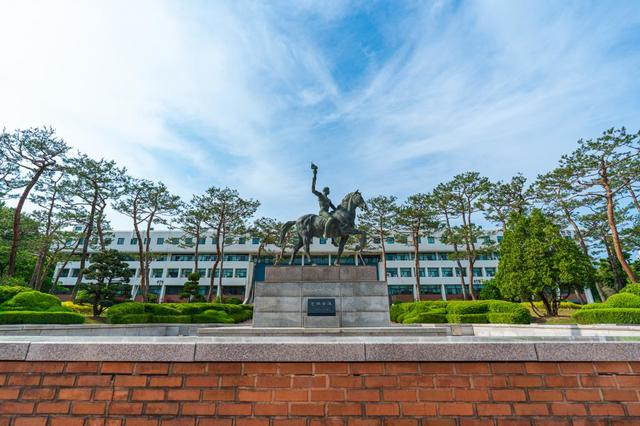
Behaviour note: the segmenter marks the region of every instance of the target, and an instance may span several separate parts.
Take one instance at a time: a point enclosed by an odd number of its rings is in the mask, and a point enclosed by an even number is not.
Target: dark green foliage
[[[585,309],[583,308],[573,314],[573,318],[580,324],[640,324],[640,309],[630,308],[618,308],[596,309]]]
[[[0,311],[0,324],[80,324],[84,322],[84,317],[83,315],[71,312],[46,312],[24,311]]]
[[[127,302],[109,308],[106,313],[109,322],[114,323],[226,323],[237,323],[250,319],[253,314],[253,307],[249,305],[239,305],[204,303],[177,303],[159,304],[132,302]]]
[[[17,294],[7,301],[0,305],[0,311],[66,311],[67,309],[63,308],[59,299],[52,295],[35,291],[25,291]]]
[[[29,291],[33,291],[33,289],[24,286],[4,285],[0,285],[0,305],[13,297],[17,294],[23,292]]]
[[[446,317],[448,323],[488,323],[489,321],[487,317],[487,314],[483,313],[474,313],[472,314],[447,314]]]
[[[604,303],[591,303],[593,304],[588,304],[583,306],[581,309],[581,310],[600,309],[607,309],[607,305]]]
[[[606,300],[605,305],[609,308],[640,308],[640,296],[630,293],[619,293],[611,296]]]
[[[531,316],[529,311],[519,304],[500,300],[488,300],[484,301],[434,301],[391,304],[390,311],[391,321],[408,324],[417,323],[504,323],[527,324],[531,322]]]
[[[479,293],[481,300],[502,300],[503,298],[497,285],[495,280],[491,279],[483,283],[483,287]]]

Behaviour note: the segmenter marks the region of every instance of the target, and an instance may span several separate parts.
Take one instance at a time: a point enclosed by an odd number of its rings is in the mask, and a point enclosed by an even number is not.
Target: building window
[[[180,277],[183,278],[188,278],[189,274],[193,273],[191,268],[184,268],[180,270]]]
[[[412,269],[410,268],[400,268],[400,276],[403,277],[411,277],[412,275]]]
[[[321,238],[323,237],[319,238],[319,244],[323,244],[323,245],[327,243],[327,239],[325,238]]]
[[[138,243],[138,239],[136,238],[132,238],[130,241],[130,245],[136,245]]]
[[[416,239],[418,244],[420,244],[422,241],[422,237],[418,236]]]
[[[248,255],[225,255],[224,260],[227,261],[247,261],[249,260]]]
[[[180,241],[179,242],[179,238],[173,237],[168,239],[169,244],[174,245],[179,245]]]
[[[194,256],[192,255],[172,255],[171,257],[171,261],[192,261],[194,260]]]
[[[235,269],[235,277],[238,278],[246,278],[247,274],[247,269],[245,268],[239,268]]]
[[[443,278],[444,277],[453,277],[453,268],[449,267],[443,267],[444,268],[441,268]]]
[[[428,268],[428,276],[431,277],[439,277],[439,268]]]
[[[428,244],[435,244],[435,237],[430,236],[426,239],[428,240]]]
[[[215,245],[217,244],[217,238],[213,237],[212,240],[212,244]]]
[[[246,238],[244,237],[240,237],[238,240],[238,244],[245,244],[246,242]]]
[[[485,267],[485,272],[487,277],[494,277],[496,273],[496,268],[494,267]]]
[[[206,244],[206,237],[202,237],[198,238],[198,243],[199,245]]]
[[[448,253],[440,252],[438,254],[438,259],[441,260],[449,260],[449,257]]]
[[[193,244],[193,239],[192,237],[189,237],[185,238],[185,244],[190,246],[191,245]]]
[[[69,270],[68,268],[63,268],[60,274],[60,277],[65,278],[69,276]]]
[[[458,295],[462,294],[462,290],[461,285],[445,285],[445,291],[447,295]]]
[[[157,240],[157,245],[163,245],[164,243],[164,237],[158,237]]]
[[[199,255],[199,261],[215,261],[216,257],[216,255],[210,254],[205,254],[203,255]]]
[[[474,277],[482,277],[483,275],[482,271],[483,272],[481,267],[474,267],[473,269]]]
[[[396,268],[387,268],[387,277],[398,277],[398,269]]]
[[[393,237],[388,237],[385,239],[385,243],[388,244],[394,244],[395,242],[395,238]]]
[[[212,269],[213,268],[208,268],[207,271],[207,278],[210,278],[211,277]]]
[[[222,273],[222,277],[225,278],[232,278],[233,276],[233,269],[231,268],[223,268]]]
[[[129,271],[130,271],[130,275],[131,277],[135,277],[136,275],[137,269],[133,268],[130,268]]]
[[[413,287],[410,285],[391,285],[388,287],[388,291],[389,295],[406,294],[413,294]]]
[[[201,278],[205,277],[206,271],[206,269],[204,268],[198,268],[197,271],[198,274],[200,278]]]
[[[161,268],[153,268],[151,272],[151,277],[154,278],[162,278],[163,276],[163,269]]]
[[[441,294],[441,286],[439,285],[421,285],[421,294]]]
[[[179,270],[176,268],[171,268],[167,269],[167,277],[170,278],[177,278],[178,276]]]
[[[252,244],[254,245],[258,245],[260,242],[260,238],[256,237],[252,237]]]
[[[465,277],[467,276],[467,270],[466,268],[462,268],[462,270],[458,267],[456,267],[455,270],[456,276],[460,276],[461,271],[462,272],[462,276]]]
[[[373,243],[376,244],[380,244],[381,240],[379,237],[374,237],[373,239]]]
[[[75,269],[71,269],[71,276],[75,278],[76,277],[78,277],[80,273],[80,269],[74,268]]]
[[[425,269],[424,267],[420,267],[419,270],[419,276],[421,277],[425,277]]]
[[[167,259],[167,255],[165,254],[161,254],[163,255],[159,255],[153,260],[160,262],[166,261]]]
[[[125,238],[121,237],[117,239],[117,245],[124,245]]]
[[[392,260],[403,261],[414,260],[413,253],[387,253],[387,260]]]
[[[437,260],[437,257],[436,253],[432,252],[428,252],[426,253],[420,253],[419,255],[419,259],[422,260],[427,260],[432,261]]]

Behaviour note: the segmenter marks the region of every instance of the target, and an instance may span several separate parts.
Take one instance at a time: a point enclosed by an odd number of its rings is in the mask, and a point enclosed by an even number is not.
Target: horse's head
[[[345,196],[341,204],[345,208],[348,210],[355,210],[356,206],[367,211],[368,207],[362,195],[359,190],[355,191],[350,193]]]

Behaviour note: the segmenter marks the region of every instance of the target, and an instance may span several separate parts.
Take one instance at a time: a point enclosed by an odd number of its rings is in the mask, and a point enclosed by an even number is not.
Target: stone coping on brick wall
[[[227,362],[296,362],[427,361],[600,361],[640,361],[640,338],[628,337],[566,337],[489,338],[471,337],[369,336],[365,337],[299,336],[202,337],[62,336],[0,336],[0,360],[65,361],[164,361],[185,362],[204,361]]]

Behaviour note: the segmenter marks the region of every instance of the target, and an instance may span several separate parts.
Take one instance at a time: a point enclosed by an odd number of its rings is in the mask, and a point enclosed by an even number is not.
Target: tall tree
[[[410,196],[397,210],[396,222],[399,232],[410,237],[414,253],[415,279],[416,291],[414,297],[417,302],[421,299],[420,264],[420,256],[419,247],[422,237],[430,236],[437,232],[440,228],[440,223],[437,219],[437,213],[433,207],[433,203],[428,195],[419,193]]]
[[[149,272],[152,256],[150,252],[151,232],[153,225],[160,224],[167,225],[170,218],[178,212],[181,204],[178,196],[171,194],[163,183],[155,183],[147,180],[130,178],[126,180],[124,195],[113,205],[116,210],[132,219],[137,241],[140,270],[140,283],[139,288],[144,301],[148,299],[149,282],[150,276]]]
[[[237,191],[229,188],[210,187],[203,196],[203,201],[208,217],[206,222],[209,227],[214,230],[216,249],[216,255],[211,276],[209,292],[207,298],[208,301],[212,301],[214,296],[215,277],[218,266],[222,269],[224,264],[224,249],[228,242],[229,236],[244,234],[248,228],[247,223],[248,219],[255,213],[260,203],[255,200],[241,198]],[[219,276],[216,297],[222,299],[223,292],[222,283],[223,274],[221,270]]]
[[[461,242],[454,238],[447,239],[447,236],[453,236],[454,226],[452,221],[455,217],[456,213],[456,208],[454,204],[454,198],[451,181],[446,183],[442,183],[436,186],[432,193],[432,198],[433,205],[439,215],[443,224],[443,232],[442,236],[443,242],[450,244],[453,248],[453,252],[452,256],[455,261],[460,272],[459,276],[463,299],[467,299],[466,291],[465,276],[462,271],[464,270],[461,260],[463,257],[460,249]]]
[[[75,296],[82,281],[89,253],[90,242],[95,235],[96,222],[99,214],[101,203],[105,200],[112,200],[118,198],[122,190],[126,169],[117,167],[115,161],[95,160],[84,154],[80,155],[68,161],[65,170],[71,177],[71,189],[79,200],[76,205],[84,207],[86,211],[82,226],[84,232],[79,254],[80,258],[80,271],[71,295]]]
[[[383,273],[386,281],[387,273],[386,247],[385,242],[386,238],[394,235],[394,227],[396,214],[398,210],[397,202],[397,197],[393,196],[388,196],[380,195],[367,200],[368,210],[363,211],[359,218],[360,226],[369,230],[380,242],[381,255],[383,264]]]
[[[497,273],[495,278],[501,294],[509,299],[519,299],[533,303],[535,299],[541,300],[548,315],[555,316],[558,312],[559,302],[573,291],[578,291],[593,282],[594,277],[590,259],[582,253],[575,241],[563,236],[558,226],[538,209],[533,209],[530,215],[519,215],[514,213],[508,223],[507,231],[501,244],[501,254]]]
[[[628,134],[624,128],[618,129],[611,128],[607,130],[598,139],[578,140],[578,147],[572,154],[563,156],[560,162],[560,168],[571,177],[571,182],[579,188],[582,196],[602,198],[606,205],[607,220],[610,228],[612,246],[617,258],[630,281],[634,283],[638,282],[637,276],[624,257],[619,231],[615,215],[616,207],[616,198],[627,188],[627,173],[632,163],[636,162],[640,153],[640,132]]]
[[[483,202],[490,187],[489,179],[480,176],[478,172],[467,172],[455,176],[451,182],[452,202],[453,208],[462,223],[460,226],[454,227],[452,233],[445,233],[445,239],[456,240],[463,246],[464,254],[469,266],[469,278],[468,287],[471,298],[475,301],[475,294],[473,286],[474,282],[474,267],[479,255],[484,253],[488,247],[483,247],[478,245],[478,240],[483,239],[487,236],[486,232],[479,226],[474,223],[474,217],[476,213],[483,211],[484,207]]]
[[[182,233],[181,241],[185,246],[194,247],[194,271],[197,272],[199,267],[199,248],[201,238],[205,235],[208,230],[206,223],[207,215],[205,201],[204,197],[194,195],[190,201],[181,208],[177,220],[177,226]]]
[[[485,213],[485,218],[492,222],[500,224],[504,233],[509,216],[513,211],[522,215],[529,204],[531,197],[531,191],[526,186],[526,178],[519,173],[508,182],[499,181],[495,183],[491,183],[484,197]]]
[[[20,171],[20,177],[12,182],[12,189],[22,189],[14,211],[12,240],[6,272],[8,277],[12,277],[15,272],[20,236],[20,224],[23,207],[31,191],[43,174],[57,166],[59,160],[65,155],[69,148],[63,140],[56,137],[54,129],[49,127],[36,128],[17,130],[10,134],[4,131],[0,134],[0,163],[6,163],[14,165],[13,169],[8,166],[4,166],[3,175],[9,170],[16,170],[15,165]]]

